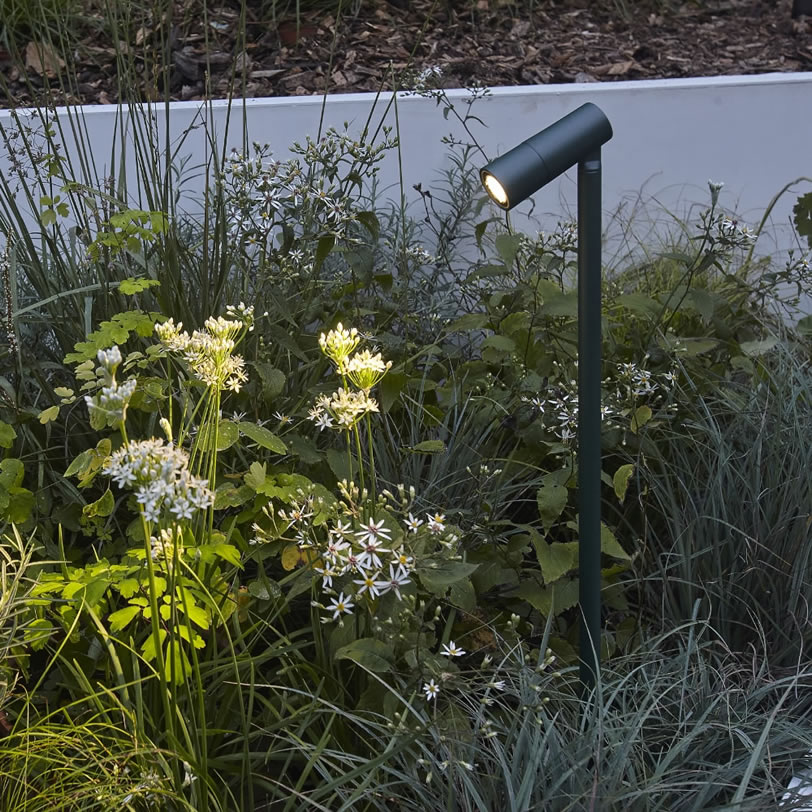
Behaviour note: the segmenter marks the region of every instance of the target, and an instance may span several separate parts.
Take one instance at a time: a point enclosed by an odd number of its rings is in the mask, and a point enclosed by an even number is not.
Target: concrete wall
[[[619,223],[632,217],[643,231],[653,219],[662,225],[670,221],[669,211],[682,218],[693,204],[702,205],[708,202],[707,180],[724,181],[721,203],[752,225],[758,222],[775,193],[800,176],[812,177],[812,73],[499,88],[472,108],[483,124],[472,122],[470,127],[488,157],[495,157],[588,100],[600,106],[613,124],[614,137],[604,148],[604,206],[611,250],[623,250]],[[408,199],[415,200],[414,183],[430,186],[448,164],[448,148],[440,139],[445,135],[470,140],[453,115],[446,119],[433,99],[399,95],[396,105],[391,94],[347,94],[323,98],[305,97],[207,103],[180,102],[169,105],[169,130],[164,106],[154,108],[155,134],[160,141],[167,130],[177,158],[188,157],[184,199],[191,210],[199,200],[200,169],[212,144],[240,147],[253,141],[272,144],[276,158],[287,158],[286,146],[331,125],[341,129],[347,121],[351,132],[378,131],[383,124],[397,126],[401,143],[403,183]],[[82,131],[101,177],[118,169],[120,148],[113,156],[113,146],[127,140],[127,116],[114,127],[118,111],[114,105],[82,108],[70,127],[64,111],[60,117],[68,153],[74,140],[71,130]],[[514,221],[521,227],[552,227],[555,221],[574,213],[574,170],[535,196],[534,222],[530,224],[519,215]],[[776,204],[761,251],[792,246],[791,212],[797,194],[787,194]],[[384,196],[399,197],[399,164],[393,152],[380,172]],[[460,114],[465,112],[466,91],[447,91]],[[0,126],[10,127],[9,111],[0,111]],[[795,186],[798,194],[812,189],[812,182]],[[7,170],[0,155],[0,171]],[[621,210],[617,224],[611,217]],[[529,202],[517,211],[529,211]]]

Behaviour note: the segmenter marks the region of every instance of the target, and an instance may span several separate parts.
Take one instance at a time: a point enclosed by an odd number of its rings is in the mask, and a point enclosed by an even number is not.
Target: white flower
[[[442,645],[441,655],[449,657],[458,657],[464,655],[466,652],[462,649],[456,646],[453,640],[448,642],[450,643]]]
[[[395,563],[407,570],[411,569],[415,559],[407,553],[403,547],[398,548],[400,549],[392,552],[395,558]]]
[[[332,583],[333,579],[337,574],[335,570],[328,566],[323,567],[325,568],[314,567],[314,570],[322,576],[322,587],[332,587]]]
[[[390,564],[388,580],[376,581],[375,584],[382,594],[391,590],[395,592],[399,600],[403,599],[400,592],[400,587],[404,586],[411,583],[408,572],[403,567]]]
[[[503,691],[505,687],[505,680],[493,680],[488,683],[488,687],[499,691]]]
[[[351,614],[354,604],[341,592],[337,598],[333,598],[331,603],[327,608],[328,611],[332,611],[334,620],[339,618],[342,613]]]
[[[358,558],[358,565],[366,569],[372,567],[378,568],[382,567],[382,562],[379,556],[380,553],[389,553],[390,550],[382,547],[382,541],[369,537],[362,547],[362,551]]]
[[[407,519],[405,523],[408,530],[413,533],[417,533],[419,527],[423,524],[423,520],[417,518],[410,512]]]
[[[361,572],[362,578],[352,582],[360,586],[359,587],[357,595],[367,592],[370,597],[373,598],[377,597],[380,593],[379,585],[376,581],[380,574],[380,571],[373,574]]]
[[[428,528],[432,533],[437,534],[441,532],[445,529],[445,515],[438,513],[433,516],[427,513],[428,521]]]
[[[361,544],[367,540],[370,542],[390,541],[391,537],[391,531],[384,525],[383,521],[377,522],[374,519],[370,519],[367,524],[362,527],[362,529],[355,534]]]
[[[433,678],[429,682],[424,684],[423,689],[427,700],[432,700],[436,699],[440,691],[439,687]]]
[[[315,425],[320,431],[324,431],[326,429],[330,429],[333,425],[333,419],[330,415],[325,412],[321,412],[314,420]]]

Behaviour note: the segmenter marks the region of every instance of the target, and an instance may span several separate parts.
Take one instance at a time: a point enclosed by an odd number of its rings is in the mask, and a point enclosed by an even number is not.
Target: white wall
[[[707,203],[707,179],[726,182],[720,201],[751,224],[757,223],[773,196],[786,184],[803,175],[812,178],[812,73],[558,85],[493,89],[490,98],[476,101],[473,110],[486,125],[470,124],[488,157],[495,157],[588,100],[599,105],[612,123],[615,137],[603,148],[605,220],[622,206],[626,218],[638,198],[657,200],[664,208],[646,207],[647,215],[636,215],[642,225],[648,215],[667,222],[667,209],[682,217],[691,205]],[[373,132],[383,123],[399,126],[404,184],[408,197],[414,200],[413,184],[431,185],[448,161],[447,147],[440,140],[446,134],[469,140],[452,115],[446,121],[435,101],[415,96],[398,96],[396,120],[392,94],[346,94],[326,98],[303,97],[208,103],[182,102],[170,104],[170,136],[179,156],[192,155],[189,168],[204,163],[208,148],[206,132],[222,145],[242,147],[243,140],[272,144],[276,157],[286,158],[286,146],[331,125],[341,129],[345,121],[358,134],[368,124]],[[114,125],[116,106],[92,106],[80,110],[91,151],[101,175],[108,175],[119,159],[111,157]],[[574,170],[535,196],[535,214],[546,228],[575,208]],[[773,211],[770,238],[765,238],[762,250],[770,249],[772,240],[784,251],[792,245],[791,212],[797,194],[785,194]],[[398,197],[399,167],[393,153],[381,172],[382,187]],[[157,135],[164,133],[166,108],[159,106],[154,109]],[[464,113],[466,91],[447,91],[460,113]],[[190,207],[199,199],[193,182],[186,187]],[[9,127],[9,111],[0,111],[0,126]],[[812,182],[796,186],[799,194],[812,189]],[[67,149],[73,140],[67,126],[63,126]],[[197,124],[181,143],[179,135]],[[0,155],[0,171],[7,170]]]

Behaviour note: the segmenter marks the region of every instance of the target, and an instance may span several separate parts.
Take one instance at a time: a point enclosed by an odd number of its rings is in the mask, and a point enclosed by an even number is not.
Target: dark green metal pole
[[[602,219],[601,178],[601,156],[599,148],[578,162],[578,389],[579,393],[578,446],[579,566],[579,594],[582,617],[580,631],[580,678],[586,688],[593,687],[600,668],[601,603],[600,534],[601,510],[601,278],[601,241]]]

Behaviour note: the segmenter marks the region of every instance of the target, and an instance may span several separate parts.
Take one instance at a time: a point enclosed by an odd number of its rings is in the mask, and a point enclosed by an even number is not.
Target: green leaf
[[[578,312],[578,302],[577,293],[573,291],[565,293],[558,292],[557,294],[546,299],[540,311],[546,316],[576,317]]]
[[[710,351],[718,347],[720,340],[709,338],[698,338],[691,337],[680,339],[680,346],[679,348],[686,357],[693,357]]]
[[[94,449],[87,449],[79,454],[70,464],[63,476],[67,477],[82,473],[87,470],[94,457]]]
[[[159,286],[160,284],[159,280],[137,277],[129,277],[119,282],[119,290],[122,294],[129,295],[137,294],[152,287]]]
[[[277,582],[266,578],[262,580],[251,581],[248,585],[248,591],[251,596],[259,600],[278,600],[282,595],[282,591]]]
[[[627,561],[631,560],[630,555],[625,551],[617,540],[613,532],[603,523],[601,523],[601,552],[611,557]]]
[[[130,605],[111,614],[108,619],[111,631],[116,632],[120,631],[127,627],[142,611],[142,607],[135,605]]]
[[[743,354],[749,357],[757,357],[765,354],[772,349],[778,344],[778,340],[775,336],[771,336],[765,339],[741,342],[740,347]]]
[[[210,625],[210,618],[206,611],[201,607],[188,601],[185,607],[182,601],[178,601],[177,605],[179,610],[185,613],[188,618],[199,627],[204,629],[208,629]]]
[[[307,465],[318,464],[322,459],[322,455],[315,443],[310,437],[291,432],[286,435],[286,444],[288,453],[299,458],[301,462]]]
[[[643,426],[651,420],[652,416],[652,411],[650,407],[646,405],[642,405],[635,410],[630,423],[630,428],[633,433],[637,433]]]
[[[53,624],[48,620],[44,618],[38,618],[25,625],[24,639],[25,643],[31,647],[34,651],[39,651],[44,647],[54,630]]]
[[[0,421],[0,447],[5,448],[11,448],[14,440],[17,436],[16,430],[9,424],[3,421]]]
[[[44,425],[54,420],[58,417],[60,409],[59,405],[54,405],[40,412],[38,417],[40,423]]]
[[[370,233],[373,239],[377,239],[380,232],[380,225],[377,217],[373,211],[364,211],[355,213],[355,217],[360,221]]]
[[[569,492],[565,486],[558,484],[549,484],[545,483],[537,492],[537,501],[540,517],[545,528],[548,528],[557,521],[566,506],[568,500]]]
[[[628,484],[634,470],[634,464],[630,463],[622,465],[618,468],[613,477],[613,485],[616,496],[621,504],[623,503],[627,492]]]
[[[24,465],[19,459],[13,458],[8,458],[0,461],[0,486],[10,489],[21,485],[24,475]]]
[[[512,313],[503,319],[499,324],[499,330],[503,333],[509,335],[525,331],[530,327],[531,321],[531,317],[529,312],[525,310],[521,310]]]
[[[22,524],[30,518],[35,505],[35,495],[29,490],[22,487],[12,487],[8,489],[9,502],[5,510],[5,514],[8,520],[13,523]]]
[[[510,272],[510,268],[504,265],[490,264],[479,266],[473,273],[471,273],[468,278],[473,280],[483,278],[488,278],[507,275]]]
[[[268,402],[272,402],[283,392],[286,381],[286,377],[283,371],[268,363],[263,363],[258,362],[253,364],[253,366],[259,375],[262,387],[262,398]]]
[[[405,448],[402,450],[412,453],[437,454],[443,453],[447,450],[444,442],[440,440],[427,440],[419,443],[414,446]]]
[[[255,442],[260,446],[277,454],[284,454],[288,451],[285,443],[276,435],[267,429],[250,422],[243,421],[238,424],[240,433]]]
[[[335,237],[332,235],[325,235],[318,240],[314,260],[314,270],[318,270],[332,250],[335,244]]]
[[[437,559],[427,559],[415,569],[425,589],[437,595],[444,595],[449,586],[468,577],[478,568],[478,564]]]
[[[516,345],[514,340],[507,336],[501,335],[490,335],[482,343],[482,349],[490,349],[498,353],[509,354],[516,351]]]
[[[521,245],[523,237],[521,234],[516,234],[504,233],[496,236],[495,241],[495,247],[500,257],[508,268],[512,266]]]
[[[221,420],[217,426],[216,445],[217,452],[226,450],[236,443],[239,437],[239,432],[237,424],[228,420]],[[210,451],[214,437],[214,433],[212,424],[207,422],[202,430],[200,431],[198,440],[200,449],[206,451]]]
[[[237,567],[241,567],[242,565],[240,553],[238,549],[234,546],[226,543],[217,543],[208,547],[214,554]]]
[[[338,449],[328,449],[325,453],[326,458],[331,470],[338,480],[347,479],[348,481],[351,477],[350,464],[346,452]]]
[[[215,497],[213,506],[215,510],[221,510],[233,507],[238,507],[244,504],[252,498],[255,491],[252,487],[245,486],[235,487],[232,483],[227,483],[218,487],[215,492]]]
[[[82,510],[83,515],[88,518],[96,516],[103,517],[109,516],[113,511],[115,503],[114,497],[109,487],[99,499],[92,503],[85,505]]]
[[[148,662],[154,659],[157,655],[155,643],[155,635],[153,631],[143,644],[141,649],[144,659]],[[167,636],[167,631],[164,629],[158,629],[159,643],[162,645]]]
[[[684,304],[693,308],[698,312],[705,324],[710,324],[716,307],[716,298],[708,291],[702,288],[693,288],[687,293]]]
[[[378,387],[378,391],[381,408],[384,413],[388,413],[392,406],[398,399],[407,382],[407,376],[403,373],[394,373],[390,371],[380,382]]]
[[[486,313],[470,313],[464,315],[452,322],[448,329],[451,332],[462,332],[486,328],[490,323],[490,316]]]
[[[577,568],[579,546],[578,542],[548,543],[541,537],[534,537],[533,541],[545,584],[549,585],[558,580],[568,573]]]
[[[658,317],[663,307],[651,298],[640,293],[629,293],[620,295],[614,300],[616,304],[620,305],[636,315],[650,320]]]
[[[799,236],[806,237],[809,247],[812,248],[812,192],[799,197],[793,208],[795,226]]]
[[[577,578],[556,581],[548,586],[543,586],[535,580],[526,580],[520,584],[515,596],[526,601],[544,616],[557,615],[577,605],[579,598],[579,583]]]
[[[451,585],[449,593],[448,599],[451,604],[469,612],[473,612],[477,606],[475,589],[470,579],[466,578]]]
[[[257,493],[262,493],[266,482],[266,473],[267,467],[265,463],[260,463],[255,461],[251,465],[248,472],[244,476],[245,485],[251,488]]]
[[[395,655],[391,646],[379,640],[368,638],[361,638],[339,648],[334,655],[336,660],[351,660],[364,668],[377,673],[389,671]]]
[[[217,451],[224,451],[231,447],[237,440],[239,435],[239,431],[236,424],[227,420],[221,420],[218,426],[217,441]]]

